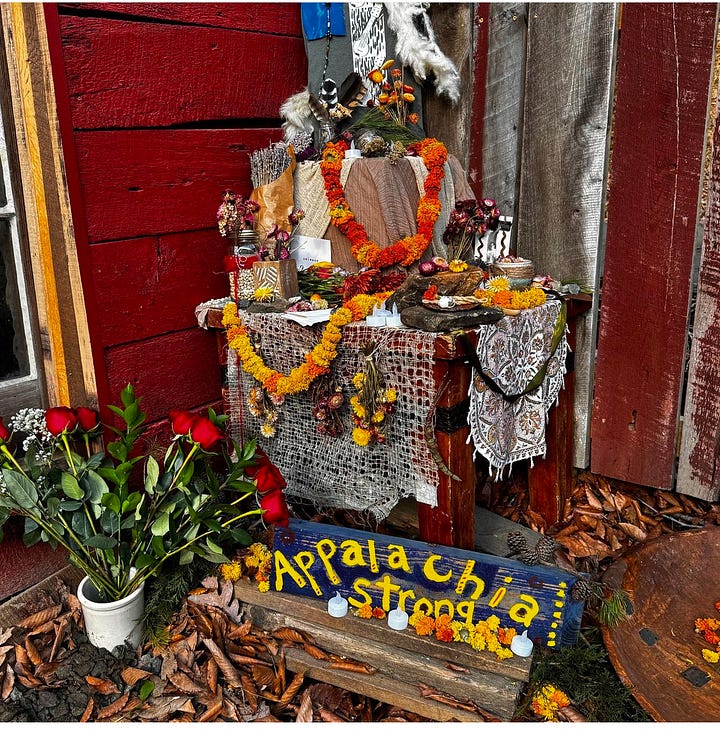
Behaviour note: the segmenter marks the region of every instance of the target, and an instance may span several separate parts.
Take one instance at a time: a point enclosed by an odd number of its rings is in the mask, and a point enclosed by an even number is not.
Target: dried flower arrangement
[[[456,201],[443,236],[443,241],[448,249],[448,258],[457,260],[468,261],[473,259],[477,240],[488,230],[496,227],[500,216],[500,211],[493,199],[486,198],[479,201],[472,199]]]
[[[353,378],[353,383],[357,392],[350,400],[353,428],[352,439],[358,446],[365,447],[372,443],[385,444],[387,440],[387,430],[389,418],[395,411],[395,403],[398,395],[394,389],[386,388],[384,380],[375,360],[376,344],[370,341],[363,349],[365,361],[365,372],[357,372]]]

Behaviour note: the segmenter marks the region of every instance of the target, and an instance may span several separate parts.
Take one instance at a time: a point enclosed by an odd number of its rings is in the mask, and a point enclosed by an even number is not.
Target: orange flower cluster
[[[312,382],[320,376],[329,372],[331,364],[337,356],[337,348],[342,338],[342,328],[349,323],[363,319],[379,304],[386,299],[389,293],[372,295],[357,295],[331,314],[321,339],[310,352],[305,355],[305,361],[286,375],[267,366],[260,355],[256,352],[245,328],[238,316],[237,307],[233,302],[226,305],[223,312],[223,324],[227,329],[228,345],[237,352],[244,370],[259,382],[268,393],[275,396],[300,393],[307,390]]]
[[[452,642],[454,639],[454,633],[451,625],[452,621],[451,617],[446,614],[441,614],[435,621],[435,638],[444,642]]]
[[[432,240],[433,229],[442,208],[438,198],[444,174],[444,164],[447,159],[447,150],[443,144],[434,138],[427,138],[411,145],[408,149],[415,151],[422,159],[428,171],[424,184],[424,194],[419,201],[416,215],[417,233],[403,238],[383,249],[370,239],[364,226],[357,221],[346,199],[340,176],[345,152],[349,145],[343,140],[325,145],[320,166],[325,183],[326,194],[330,207],[330,221],[351,241],[351,251],[355,259],[363,266],[380,269],[399,264],[406,267],[420,259]]]
[[[435,285],[430,285],[425,291],[422,296],[422,300],[432,301],[438,298],[438,287]]]

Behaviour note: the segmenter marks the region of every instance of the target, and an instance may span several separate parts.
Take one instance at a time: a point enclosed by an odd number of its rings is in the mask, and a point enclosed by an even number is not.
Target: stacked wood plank
[[[418,637],[412,629],[394,632],[381,620],[364,620],[349,614],[342,618],[331,618],[323,601],[271,592],[260,593],[254,585],[238,582],[234,591],[254,625],[268,630],[289,627],[313,637],[315,645],[325,652],[309,654],[298,647],[288,649],[286,656],[288,669],[401,707],[435,720],[479,721],[484,720],[509,720],[515,710],[518,694],[529,677],[530,659],[515,657],[501,662],[488,652],[477,652],[463,643],[442,643],[432,637]],[[347,670],[340,669],[338,658],[352,658]]]

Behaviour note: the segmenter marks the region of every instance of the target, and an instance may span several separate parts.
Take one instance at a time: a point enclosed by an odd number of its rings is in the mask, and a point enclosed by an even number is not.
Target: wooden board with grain
[[[610,192],[609,196],[605,262],[592,425],[592,470],[607,476],[639,484],[669,489],[673,479],[678,406],[682,384],[688,306],[710,74],[714,48],[716,4],[627,4],[623,6],[621,39],[618,57]]]
[[[229,29],[147,22],[140,23],[116,19],[62,16],[60,22],[73,124],[76,129],[160,127],[201,121],[279,119],[279,102],[302,89],[306,82],[306,67],[300,61],[304,55],[302,38]],[[265,93],[265,86],[272,79],[273,94]]]
[[[519,143],[522,124],[522,115],[527,19],[527,3],[490,3],[487,69],[482,145],[482,167],[481,186],[482,196],[495,199],[503,216],[515,216],[516,190],[518,185]]]
[[[712,156],[708,197],[705,217],[697,297],[689,362],[688,377],[676,488],[678,492],[716,502],[720,494],[720,450],[720,420],[717,406],[720,387],[720,372],[717,367],[720,362],[720,254],[717,243],[720,232],[720,118],[715,114],[715,125],[712,131]]]
[[[550,273],[556,279],[575,279],[590,287],[596,286],[596,270],[601,229],[615,36],[616,5],[608,3],[538,4],[529,5],[519,194],[517,214],[517,253],[535,261],[536,273]],[[575,465],[586,467],[588,448],[587,436],[591,389],[590,380],[594,351],[592,344],[593,318],[587,317],[578,322],[575,358]]]
[[[411,688],[421,681],[462,701],[469,699],[501,718],[509,719],[514,711],[518,694],[529,673],[529,659],[515,658],[500,663],[487,653],[479,653],[468,648],[458,648],[458,644],[446,645],[430,638],[414,636],[411,631],[397,632],[388,628],[384,622],[360,619],[351,615],[341,618],[330,617],[323,604],[303,597],[291,597],[271,593],[261,594],[254,586],[240,582],[236,584],[236,595],[243,603],[254,625],[271,630],[281,627],[291,627],[309,634],[317,646],[329,652],[365,663],[377,669],[387,689],[394,689],[396,681]],[[465,669],[460,671],[447,667],[448,663]],[[354,674],[365,680],[365,675]]]

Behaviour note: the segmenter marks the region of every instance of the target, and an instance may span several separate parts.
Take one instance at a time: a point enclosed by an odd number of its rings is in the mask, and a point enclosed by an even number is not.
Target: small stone
[[[40,708],[50,708],[58,705],[59,700],[56,694],[52,692],[45,691],[41,691],[37,693],[37,703]]]
[[[447,332],[460,329],[472,329],[482,325],[495,323],[505,316],[503,312],[496,308],[479,307],[478,309],[447,312],[431,310],[422,306],[411,306],[401,311],[401,320],[404,325],[431,332]]]

